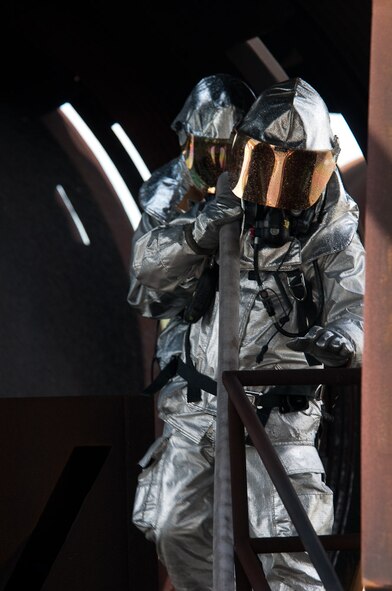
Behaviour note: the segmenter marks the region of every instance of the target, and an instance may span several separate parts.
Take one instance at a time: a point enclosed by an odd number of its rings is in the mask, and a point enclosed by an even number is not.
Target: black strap
[[[184,363],[179,358],[179,365],[178,370],[180,375],[186,379],[188,383],[188,387],[187,398],[188,402],[196,402],[201,400],[201,389],[202,389],[212,394],[216,395],[217,391],[217,382],[197,371],[192,362],[190,348],[191,350],[190,339],[190,335],[191,325],[189,325],[185,337],[185,349],[186,363]]]
[[[185,363],[178,357],[174,357],[160,372],[150,385],[143,390],[143,394],[147,395],[151,395],[157,392],[173,377],[177,374],[184,378],[188,383],[188,391],[187,398],[188,402],[195,402],[201,400],[201,390],[206,391],[213,395],[217,395],[217,382],[211,378],[197,371],[193,365],[189,365]]]
[[[200,247],[194,239],[193,236],[193,223],[184,225],[184,233],[185,239],[188,245],[192,251],[199,255],[208,256],[212,255],[216,252],[216,248],[212,249],[208,249]]]
[[[219,282],[219,266],[214,259],[208,261],[201,275],[198,280],[194,291],[189,301],[183,311],[183,318],[185,322],[194,323],[198,321],[201,317],[205,315],[212,305],[214,301],[216,292],[218,290]]]
[[[188,382],[187,398],[188,402],[196,402],[201,400],[201,389],[210,393],[210,394],[217,395],[217,382],[211,378],[197,371],[195,367],[183,362],[179,357],[178,362],[178,374]]]
[[[287,316],[288,315],[293,307],[291,302],[289,299],[285,289],[282,282],[279,272],[274,271],[276,272],[272,272],[273,277],[274,277],[279,289],[281,295],[284,302],[285,302],[286,308],[287,309],[283,308]]]
[[[316,397],[315,388],[310,385],[283,385],[279,386],[274,386],[270,391],[265,394],[260,394],[255,401],[258,417],[265,428],[272,409],[277,407],[280,413],[284,414],[290,412],[297,412],[309,408],[309,399]],[[246,443],[252,444],[249,436]]]
[[[287,273],[287,276],[289,288],[296,302],[299,333],[306,333],[315,321],[315,307],[312,296],[312,287],[311,282],[306,280],[303,273],[299,268],[295,270]],[[281,279],[278,272],[273,273],[281,294],[288,306],[292,307],[285,290]],[[303,353],[309,366],[319,365],[320,363],[317,359],[308,353]]]
[[[201,390],[206,391],[213,395],[217,395],[217,382],[211,378],[197,371],[193,364],[184,363],[179,357],[174,357],[160,372],[150,385],[143,390],[143,394],[147,395],[151,395],[157,392],[173,377],[177,374],[184,378],[188,384],[188,392],[187,396],[188,402],[195,402],[201,400]]]
[[[315,308],[314,303],[312,297],[312,287],[310,282],[305,281],[306,289],[306,295],[303,301],[299,300],[297,302],[298,320],[299,330],[308,330],[313,325],[314,321],[314,312]],[[303,353],[309,366],[321,365],[320,362],[315,357],[308,353]]]
[[[186,363],[179,356],[173,357],[171,361],[165,366],[149,386],[143,390],[143,394],[148,395],[154,394],[160,390],[169,380],[177,374],[184,378],[188,382],[187,398],[188,402],[196,402],[201,400],[201,390],[206,391],[213,395],[217,395],[217,382],[211,378],[197,371],[193,364],[190,353],[190,339],[189,339],[190,325],[185,336],[185,343]]]
[[[186,363],[179,356],[175,357],[167,364],[150,385],[143,390],[143,394],[149,395],[157,392],[173,377],[177,374],[181,376],[188,384],[187,395],[187,402],[197,402],[201,400],[201,389],[213,395],[217,396],[217,382],[213,379],[197,370],[193,364],[190,353],[190,342],[189,335],[191,327],[189,325],[185,338],[185,343]],[[308,407],[308,402],[309,398],[314,398],[314,390],[313,386],[302,386],[291,385],[287,386],[274,386],[270,391],[265,394],[260,394],[256,400],[256,406],[261,408],[258,411],[260,418],[265,414],[265,423],[267,422],[270,410],[276,407],[283,413],[302,410]]]
[[[150,385],[145,388],[142,393],[146,395],[150,395],[154,394],[160,390],[169,380],[177,374],[178,363],[179,357],[173,357],[171,361],[164,367]]]
[[[310,385],[294,385],[280,385],[272,387],[267,393],[258,395],[255,400],[256,407],[265,409],[266,408],[270,409],[278,407],[281,413],[284,413],[302,410],[308,407],[308,400],[316,397],[316,391],[314,386]]]

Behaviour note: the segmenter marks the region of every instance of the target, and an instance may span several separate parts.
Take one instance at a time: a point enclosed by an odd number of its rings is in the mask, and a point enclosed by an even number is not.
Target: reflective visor
[[[215,187],[219,175],[226,169],[228,153],[231,145],[231,139],[226,140],[200,137],[189,135],[183,149],[183,153],[187,168],[198,176],[207,187]]]
[[[313,205],[319,198],[331,176],[336,166],[336,150],[332,149],[327,151],[291,150],[272,145],[238,133],[233,144],[228,170],[231,189],[236,196],[245,200],[267,206],[283,209],[303,210]]]

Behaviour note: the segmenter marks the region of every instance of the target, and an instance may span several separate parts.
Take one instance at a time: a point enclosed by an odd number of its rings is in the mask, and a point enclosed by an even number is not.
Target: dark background
[[[83,98],[104,117],[122,123],[152,170],[177,152],[177,139],[168,127],[193,86],[201,77],[221,71],[239,74],[228,55],[233,47],[253,37],[259,37],[290,76],[301,76],[316,88],[325,99],[331,112],[343,112],[366,154],[366,138],[371,0],[332,0],[328,3],[309,0],[247,0],[240,2],[201,0],[191,2],[145,2],[135,3],[103,0],[88,0],[77,4],[46,2],[35,3],[25,7],[18,2],[8,6],[9,18],[2,17],[3,72],[2,80],[5,93],[26,112],[36,115],[52,109],[65,100],[79,100]]]

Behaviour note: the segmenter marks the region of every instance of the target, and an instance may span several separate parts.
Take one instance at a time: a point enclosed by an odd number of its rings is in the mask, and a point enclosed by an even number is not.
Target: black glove
[[[219,230],[221,226],[225,224],[241,218],[243,214],[240,199],[235,196],[230,189],[228,179],[228,173],[224,172],[219,176],[216,187],[216,191],[214,199],[207,201],[203,209],[197,217],[194,223],[191,227],[191,237],[189,229],[186,234],[188,243],[193,249],[204,249],[212,252],[216,250],[219,244]],[[195,244],[191,245],[193,239]]]
[[[342,335],[333,329],[325,328],[313,326],[305,336],[296,338],[286,343],[287,347],[294,351],[298,351],[310,354],[326,366],[332,367],[336,367],[349,365],[355,352],[353,343],[347,337]]]

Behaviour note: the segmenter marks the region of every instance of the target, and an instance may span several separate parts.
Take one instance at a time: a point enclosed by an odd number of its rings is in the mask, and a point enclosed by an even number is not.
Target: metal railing
[[[327,554],[326,550],[353,550],[359,548],[359,534],[317,535],[266,432],[244,390],[244,386],[279,385],[291,384],[302,385],[323,385],[360,386],[361,380],[361,368],[327,369],[275,370],[233,371],[223,371],[222,380],[228,394],[229,436],[230,450],[234,548],[237,591],[270,591],[258,554],[263,553],[306,551],[314,565],[327,591],[343,591],[343,588]],[[245,428],[267,471],[298,533],[296,537],[251,538],[249,532],[246,467]]]

